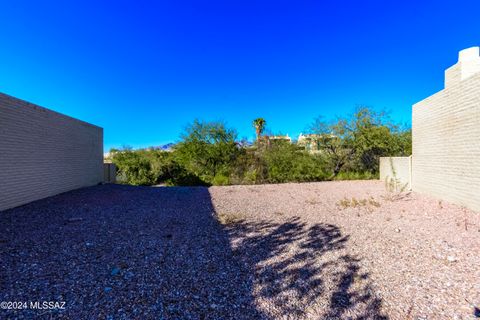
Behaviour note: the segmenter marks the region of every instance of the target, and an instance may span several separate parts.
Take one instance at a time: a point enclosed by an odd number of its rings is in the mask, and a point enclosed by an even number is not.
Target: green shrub
[[[246,171],[244,176],[243,179],[243,183],[248,184],[255,184],[259,182],[261,182],[258,176],[259,176],[257,171],[256,169],[252,169],[247,171]]]
[[[114,152],[112,157],[112,161],[117,167],[118,172],[119,170],[119,175],[123,178],[125,183],[135,185],[151,185],[156,183],[156,179],[152,172],[151,167],[151,162],[144,154],[127,149],[120,151]]]
[[[226,176],[219,174],[218,174],[213,178],[212,183],[212,184],[217,186],[228,185],[229,183],[229,178]]]
[[[267,171],[267,182],[272,183],[296,182],[315,181],[325,180],[326,176],[324,169],[324,164],[321,158],[298,149],[296,146],[287,142],[280,143],[276,143],[269,148],[265,149],[260,155],[264,160]]]
[[[182,141],[176,145],[173,152],[175,160],[189,172],[197,176],[207,183],[214,184],[214,179],[218,176],[228,177],[233,170],[237,158],[241,152],[236,142],[236,134],[235,130],[227,128],[222,122],[203,122],[196,120],[188,127],[182,137]],[[221,180],[225,182],[225,178],[216,178]]]
[[[209,186],[210,184],[206,182],[196,175],[188,171],[184,168],[182,166],[178,166],[165,181],[164,181],[166,185],[171,186]]]
[[[378,179],[380,174],[376,173],[372,173],[369,171],[364,171],[360,172],[354,171],[342,171],[333,179],[336,180],[367,180]]]
[[[243,142],[238,142],[236,131],[221,122],[205,122],[196,120],[186,128],[179,143],[174,146],[171,152],[153,148],[141,150],[112,150],[112,160],[118,168],[118,176],[123,182],[136,185],[153,185],[163,183],[170,185],[216,185],[300,182],[332,180],[378,179],[378,164],[380,156],[403,156],[411,154],[411,130],[401,129],[389,121],[383,113],[377,113],[368,108],[359,108],[355,113],[347,117],[328,122],[319,119],[311,126],[311,132],[316,134],[318,150],[316,154],[308,153],[295,144],[280,140],[273,141],[262,135],[263,129],[256,125],[257,133],[257,141],[252,147]]]
[[[168,185],[179,185],[184,186],[205,185],[209,184],[188,170],[177,162],[174,153],[156,149],[150,149],[136,150],[124,149],[122,150],[112,150],[112,162],[117,166],[118,176],[122,177],[121,181],[128,184],[137,185],[154,185],[164,183]]]

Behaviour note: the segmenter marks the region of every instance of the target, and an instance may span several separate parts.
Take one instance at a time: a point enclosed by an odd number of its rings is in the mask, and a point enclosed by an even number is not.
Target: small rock
[[[106,292],[110,292],[112,289],[112,287],[105,287],[104,290]]]
[[[459,260],[455,257],[453,256],[448,256],[447,259],[449,262],[455,262]]]
[[[396,228],[395,231],[395,232],[399,233],[401,231],[400,228]]]

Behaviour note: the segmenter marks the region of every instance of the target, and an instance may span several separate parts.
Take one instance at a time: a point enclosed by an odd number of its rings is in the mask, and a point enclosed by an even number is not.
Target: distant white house
[[[336,136],[332,134],[304,134],[300,133],[300,134],[297,141],[297,145],[298,145],[305,148],[305,150],[311,153],[316,153],[321,152],[322,147],[321,140],[326,140],[335,138]]]
[[[297,145],[304,147],[306,151],[313,153],[319,152],[320,148],[320,143],[319,139],[321,136],[317,134],[304,134],[300,133],[300,134],[297,141]]]
[[[270,141],[285,141],[291,143],[292,141],[291,136],[290,138],[288,134],[284,135],[280,135],[264,136]]]

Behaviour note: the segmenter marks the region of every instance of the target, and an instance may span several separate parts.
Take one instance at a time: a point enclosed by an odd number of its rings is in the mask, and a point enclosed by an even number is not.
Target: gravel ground
[[[0,301],[65,301],[65,310],[0,310],[0,319],[61,318],[88,319],[474,319],[480,316],[480,242],[480,215],[454,205],[416,194],[402,195],[395,199],[384,191],[383,184],[377,181],[346,181],[320,183],[198,188],[158,188],[105,185],[77,190],[0,213]]]

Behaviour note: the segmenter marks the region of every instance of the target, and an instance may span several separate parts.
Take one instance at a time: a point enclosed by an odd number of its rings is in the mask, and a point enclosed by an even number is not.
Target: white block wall
[[[99,184],[103,179],[103,129],[85,122],[69,117],[13,97],[0,93],[0,211],[77,188]]]
[[[446,88],[413,106],[412,117],[413,152],[412,167],[412,187],[414,191],[427,194],[476,210],[480,211],[480,72],[472,72],[472,67],[477,68],[476,64],[470,61],[466,66],[470,70],[462,70],[462,62],[447,70]],[[469,75],[462,80],[461,73]]]
[[[392,179],[397,180],[397,185],[400,189],[411,190],[411,157],[381,157],[380,160],[379,170],[380,172],[380,180],[384,182],[388,182]]]

